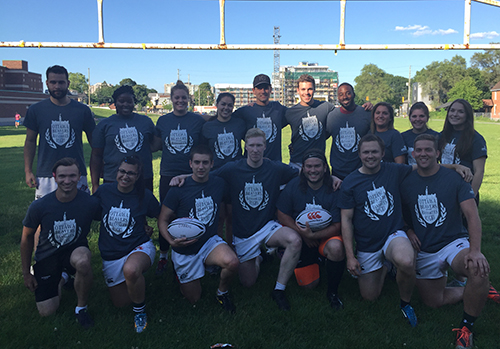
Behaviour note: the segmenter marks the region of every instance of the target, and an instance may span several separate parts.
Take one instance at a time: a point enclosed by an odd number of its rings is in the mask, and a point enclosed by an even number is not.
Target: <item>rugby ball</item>
[[[202,236],[206,231],[205,226],[202,222],[197,219],[191,218],[177,218],[170,223],[168,227],[168,231],[170,235],[176,239],[185,238],[189,240],[198,238]]]
[[[306,228],[306,222],[308,222],[310,228],[313,232],[318,231],[324,229],[330,225],[332,221],[332,217],[330,213],[326,210],[321,208],[315,209],[307,209],[303,211],[298,215],[296,219],[296,223],[302,228]]]

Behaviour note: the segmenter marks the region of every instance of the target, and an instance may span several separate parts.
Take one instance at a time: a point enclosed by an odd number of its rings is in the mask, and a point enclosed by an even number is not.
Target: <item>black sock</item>
[[[407,305],[411,303],[410,302],[402,301],[404,300],[400,299],[400,307],[403,308]]]
[[[472,329],[475,321],[476,321],[477,317],[472,316],[468,314],[464,311],[463,314],[463,319],[460,326],[461,329],[463,326],[467,327],[472,333]]]
[[[133,305],[133,312],[136,313],[141,313],[145,312],[145,302],[143,302],[138,304],[136,303],[132,303]]]
[[[327,277],[328,283],[327,294],[338,294],[338,288],[343,274],[345,269],[346,261],[345,259],[341,261],[332,261],[327,259],[326,262]]]

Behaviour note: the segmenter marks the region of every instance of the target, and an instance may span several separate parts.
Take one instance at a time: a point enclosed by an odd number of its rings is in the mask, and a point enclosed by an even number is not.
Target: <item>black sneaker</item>
[[[236,309],[230,298],[228,293],[227,293],[220,295],[216,296],[217,301],[220,303],[223,309],[233,314],[236,312]]]
[[[94,325],[94,323],[92,319],[89,314],[88,315],[87,309],[82,309],[76,314],[75,315],[77,321],[84,329],[88,329]]]
[[[290,305],[286,297],[285,292],[286,291],[280,290],[276,290],[276,289],[271,292],[271,296],[272,298],[277,304],[280,310],[285,311],[289,311],[290,309]]]
[[[335,310],[342,310],[344,307],[343,303],[337,294],[331,293],[327,295],[331,307]]]

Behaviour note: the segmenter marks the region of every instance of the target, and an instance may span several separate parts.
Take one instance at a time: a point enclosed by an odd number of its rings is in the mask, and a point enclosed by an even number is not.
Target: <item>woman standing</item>
[[[193,172],[189,166],[190,154],[191,149],[200,142],[202,128],[205,121],[199,114],[188,112],[189,96],[189,89],[179,80],[171,90],[171,98],[174,111],[160,117],[157,122],[155,130],[155,149],[162,149],[162,155],[160,169],[160,202],[162,203],[170,187],[169,182],[174,176]],[[161,275],[166,269],[169,244],[160,233],[159,239],[160,247],[160,259],[157,266],[156,274]]]
[[[146,216],[157,218],[160,211],[160,205],[150,190],[144,188],[144,182],[142,178],[142,165],[140,159],[135,156],[124,157],[119,165],[116,176],[116,182],[106,183],[99,187],[94,195],[100,199],[101,207],[101,223],[99,241],[99,247],[103,261],[103,273],[113,304],[118,307],[122,307],[133,302],[135,332],[140,333],[147,327],[147,316],[145,310],[145,279],[143,275],[153,264],[156,250],[150,236],[145,230]]]
[[[116,171],[123,157],[128,156],[135,155],[139,157],[144,165],[144,179],[145,187],[152,191],[153,187],[152,152],[152,144],[154,140],[154,124],[150,118],[133,112],[136,100],[134,91],[131,86],[125,85],[118,88],[112,95],[116,108],[116,114],[100,121],[93,132],[92,151],[90,162],[90,168],[92,180],[92,192],[95,192],[99,186],[100,177],[103,173],[104,182],[114,182],[116,178]]]
[[[487,149],[485,140],[474,128],[474,118],[472,106],[466,100],[460,99],[456,99],[449,107],[442,132],[439,139],[439,148],[441,152],[441,163],[446,164],[461,164],[471,169],[473,176],[471,183],[472,188],[476,196],[476,202],[479,203],[479,191],[484,175],[485,162],[487,157]]]
[[[372,133],[380,137],[385,142],[385,154],[382,160],[386,162],[404,163],[405,161],[406,147],[399,131],[394,129],[394,112],[392,107],[389,103],[383,102],[378,102],[372,110],[372,114],[371,129]]]
[[[410,165],[415,165],[416,162],[412,155],[413,147],[415,138],[420,134],[431,134],[438,138],[439,133],[429,128],[427,124],[429,120],[429,111],[425,103],[421,102],[416,102],[411,106],[409,113],[409,120],[412,126],[412,128],[402,133],[403,140],[407,149],[407,159],[406,163]]]
[[[241,118],[232,118],[232,114],[235,100],[235,96],[230,93],[220,93],[217,98],[216,104],[217,108],[217,118],[204,124],[202,131],[202,142],[208,145],[214,155],[214,169],[218,168],[228,162],[237,160],[242,157],[241,141],[244,139],[246,131],[246,124]],[[223,237],[223,227],[225,222],[226,232],[225,240],[230,246],[232,242],[232,207],[230,201],[229,195],[224,195],[222,208],[220,212],[218,235]]]

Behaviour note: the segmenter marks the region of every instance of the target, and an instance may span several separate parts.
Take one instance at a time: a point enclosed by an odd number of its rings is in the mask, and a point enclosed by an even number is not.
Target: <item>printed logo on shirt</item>
[[[258,117],[256,120],[256,127],[260,129],[264,132],[266,136],[266,140],[268,143],[272,143],[276,138],[277,132],[277,126],[273,123],[271,118],[270,117],[266,117],[264,112],[263,111],[262,117]]]
[[[178,152],[182,152],[185,154],[189,153],[194,143],[193,139],[190,135],[189,137],[186,129],[180,129],[180,124],[178,124],[178,128],[170,131],[170,136],[165,138],[165,144],[167,148],[172,154],[176,154]]]
[[[309,111],[307,111],[307,117],[302,118],[302,123],[299,127],[299,133],[301,137],[304,141],[308,141],[311,139],[318,139],[321,137],[323,130],[323,126],[321,122],[317,119],[316,115],[309,115]]]
[[[239,143],[235,140],[233,132],[227,133],[225,127],[222,134],[218,134],[217,139],[214,145],[216,154],[219,159],[224,159],[227,157],[231,157],[233,158],[237,156],[239,149]]]
[[[52,245],[57,248],[60,248],[61,246],[69,244],[76,240],[81,233],[81,228],[77,228],[76,221],[75,219],[66,219],[66,212],[64,212],[62,221],[54,221],[53,231],[49,231],[49,240]]]
[[[135,219],[131,216],[129,208],[123,208],[123,200],[122,200],[119,207],[111,207],[110,211],[104,216],[103,221],[105,227],[110,236],[119,235],[123,238],[127,238],[132,234],[135,223]]]
[[[127,123],[124,128],[119,128],[119,134],[116,135],[115,140],[115,144],[117,148],[120,152],[125,154],[129,151],[133,151],[138,152],[142,149],[144,138],[143,134],[140,132],[138,132],[135,126],[129,127]]]
[[[255,183],[255,177],[254,175],[252,183],[245,183],[245,187],[244,190],[240,191],[239,198],[240,203],[243,208],[247,210],[258,208],[259,211],[263,209],[267,206],[269,200],[269,196],[268,192],[263,189],[262,183]]]
[[[339,152],[343,153],[347,150],[351,150],[353,152],[357,152],[358,148],[358,145],[360,138],[359,134],[356,134],[355,127],[349,127],[348,122],[346,122],[346,127],[340,127],[339,132],[335,138],[335,143]]]
[[[69,120],[62,120],[61,114],[59,114],[59,120],[52,120],[50,129],[47,129],[45,133],[45,140],[51,148],[55,149],[59,146],[65,146],[65,148],[69,148],[73,146],[76,138],[74,129],[71,129],[70,125]]]
[[[323,209],[323,207],[322,206],[315,203],[315,197],[313,197],[313,202],[311,203],[306,203],[306,205],[305,209],[308,210],[319,209]]]
[[[196,212],[195,214],[192,208],[189,215],[190,218],[195,218],[199,220],[204,224],[210,226],[214,223],[217,212],[218,206],[213,200],[211,196],[205,197],[203,190],[201,198],[195,198],[195,208]]]
[[[394,211],[394,199],[393,195],[385,190],[384,186],[376,188],[374,182],[372,182],[373,190],[367,191],[368,201],[365,201],[364,210],[365,214],[371,219],[375,221],[379,221],[379,216],[383,216],[387,213],[388,218]]]
[[[437,194],[428,194],[428,186],[425,190],[425,195],[418,195],[418,201],[415,205],[415,211],[416,217],[418,221],[423,227],[427,227],[428,223],[430,225],[434,224],[435,227],[439,227],[443,224],[445,220],[447,215],[447,211],[445,207],[442,202],[438,203]]]
[[[441,157],[441,163],[444,164],[459,164],[460,162],[460,158],[459,160],[458,154],[455,154],[456,145],[455,143],[455,139],[451,139],[453,140],[451,142],[446,144],[443,150]]]

